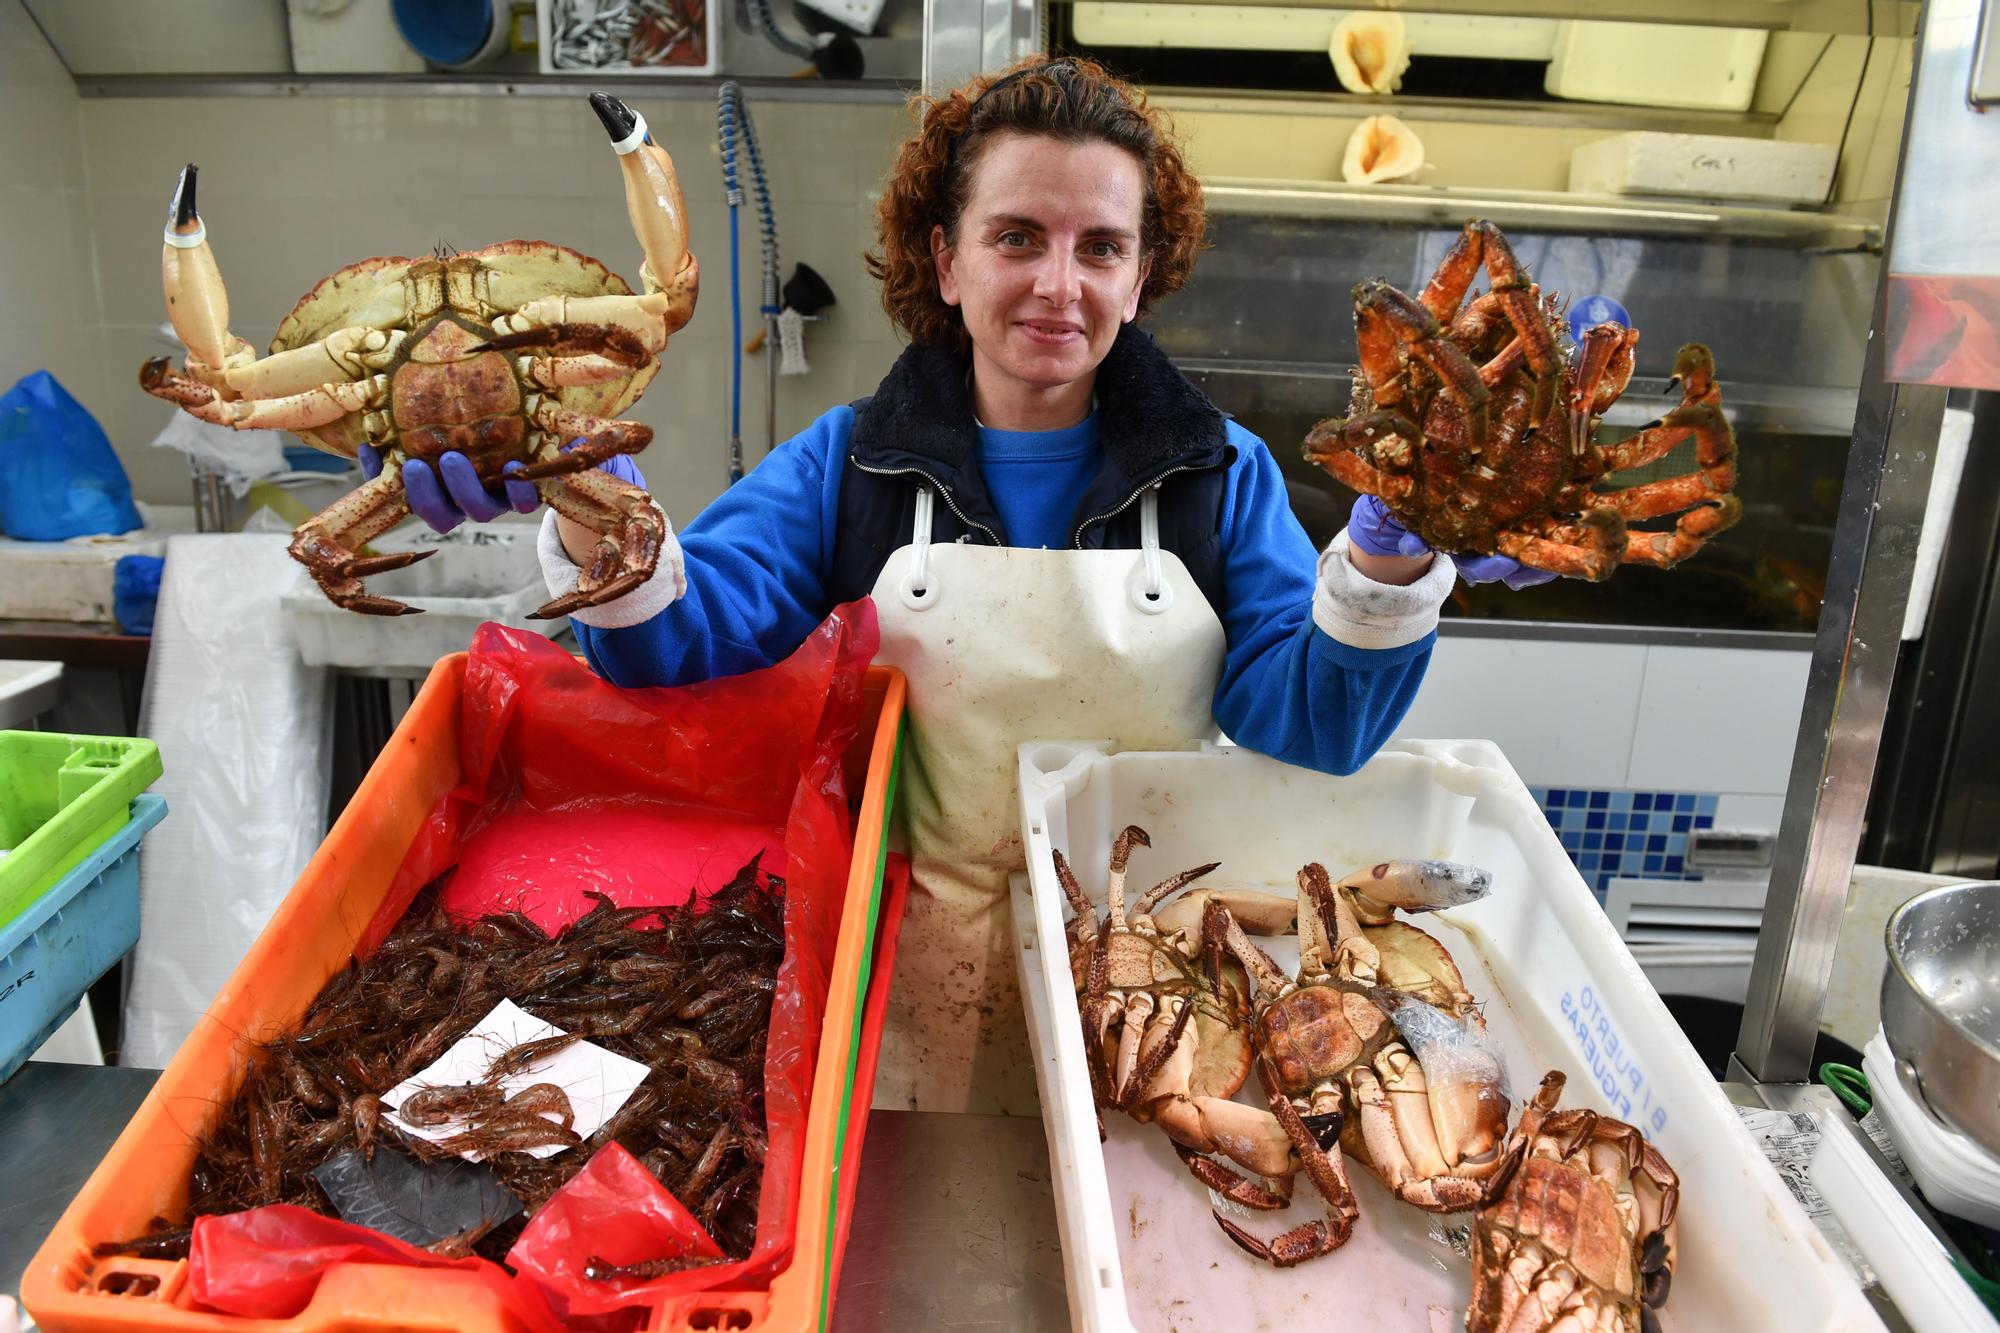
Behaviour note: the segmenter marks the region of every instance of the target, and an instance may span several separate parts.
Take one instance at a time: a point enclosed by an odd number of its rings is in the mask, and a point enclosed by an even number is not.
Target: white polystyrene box
[[[1544,89],[1552,97],[1586,101],[1677,108],[1745,111],[1751,103],[1768,39],[1763,30],[1592,21],[1559,23]]]
[[[26,541],[0,537],[0,618],[91,623],[114,623],[115,568],[118,561],[128,555],[163,555],[166,546],[162,535],[142,530],[120,536],[85,536],[58,542]]]
[[[1194,863],[1221,861],[1205,882],[1294,894],[1299,866],[1320,860],[1335,876],[1388,857],[1442,857],[1475,863],[1494,873],[1494,891],[1477,905],[1420,920],[1451,950],[1503,1054],[1517,1107],[1552,1067],[1570,1076],[1562,1105],[1588,1105],[1638,1124],[1678,1170],[1681,1182],[1678,1268],[1662,1323],[1667,1330],[1779,1329],[1872,1330],[1882,1327],[1853,1279],[1771,1168],[1620,940],[1507,760],[1491,742],[1395,741],[1352,778],[1326,776],[1232,747],[1117,754],[1102,742],[1042,741],[1020,747],[1019,772],[1027,871],[1013,879],[1015,945],[1050,1150],[1073,1327],[1110,1333],[1188,1328],[1298,1330],[1337,1315],[1341,1327],[1420,1330],[1459,1322],[1471,1291],[1461,1218],[1439,1219],[1397,1202],[1360,1166],[1349,1168],[1362,1216],[1344,1249],[1288,1270],[1270,1269],[1238,1249],[1211,1220],[1208,1192],[1190,1177],[1161,1131],[1107,1110],[1100,1144],[1051,852],[1063,848],[1091,897],[1101,905],[1110,841],[1129,822],[1149,830],[1153,846],[1135,853],[1130,877],[1136,890]],[[1324,1214],[1303,1176],[1287,1211],[1245,1215],[1244,1225],[1266,1237]],[[1295,941],[1264,941],[1282,966],[1296,966]],[[1254,1078],[1238,1099],[1261,1105]]]
[[[380,553],[433,548],[438,554],[404,569],[371,576],[365,582],[369,592],[417,606],[424,614],[393,617],[363,615],[337,607],[309,580],[303,579],[279,600],[307,665],[412,671],[429,669],[440,658],[466,649],[480,624],[494,622],[548,636],[557,633],[567,622],[530,620],[529,613],[549,599],[536,553],[537,523],[499,522],[463,527],[444,537],[414,525],[375,540],[370,548]]]
[[[1826,199],[1838,156],[1833,145],[1727,136],[1678,134],[1645,131],[1617,134],[1572,150],[1568,187],[1571,192],[1602,195],[1649,195],[1816,205]]]

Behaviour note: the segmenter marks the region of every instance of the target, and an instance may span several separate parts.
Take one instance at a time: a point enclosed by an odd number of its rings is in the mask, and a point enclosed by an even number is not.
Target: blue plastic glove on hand
[[[1431,551],[1424,541],[1398,523],[1376,495],[1360,495],[1351,511],[1348,533],[1351,546],[1371,554],[1386,557],[1415,557]],[[1511,589],[1519,590],[1553,581],[1558,574],[1530,568],[1502,555],[1466,555],[1452,557],[1459,576],[1472,584],[1503,582]]]
[[[440,458],[436,470],[422,460],[407,459],[402,468],[403,487],[411,512],[438,533],[449,533],[468,518],[482,523],[510,510],[527,514],[538,507],[541,499],[532,481],[505,480],[502,494],[487,489],[480,481],[472,462],[461,453],[449,451]],[[364,443],[357,454],[365,480],[373,480],[382,470],[380,451]],[[509,474],[521,471],[525,465],[516,460],[507,464],[504,471]]]

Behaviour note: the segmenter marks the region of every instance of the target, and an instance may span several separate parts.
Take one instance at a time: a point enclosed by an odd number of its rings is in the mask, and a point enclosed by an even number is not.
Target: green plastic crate
[[[16,918],[127,822],[132,800],[163,774],[157,746],[148,740],[0,730],[0,852],[0,928]]]

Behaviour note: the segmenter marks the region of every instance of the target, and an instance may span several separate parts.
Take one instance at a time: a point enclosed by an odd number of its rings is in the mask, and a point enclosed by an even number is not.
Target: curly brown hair
[[[878,207],[878,252],[867,255],[868,271],[880,282],[884,307],[893,322],[919,345],[955,344],[962,352],[969,344],[960,311],[940,297],[931,248],[932,230],[940,225],[953,241],[985,142],[1004,133],[1043,135],[1069,143],[1102,141],[1128,151],[1141,165],[1146,177],[1140,257],[1151,265],[1139,298],[1138,315],[1185,284],[1204,238],[1206,223],[1202,187],[1186,166],[1179,143],[1165,114],[1149,105],[1144,93],[1089,59],[1036,56],[995,74],[978,77],[940,98],[913,97],[910,107],[917,131],[903,142]]]

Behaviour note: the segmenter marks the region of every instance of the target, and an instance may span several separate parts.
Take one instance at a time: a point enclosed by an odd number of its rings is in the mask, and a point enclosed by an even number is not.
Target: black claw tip
[[[625,103],[610,94],[600,92],[589,95],[589,103],[615,144],[629,137],[638,124],[638,117]]]
[[[189,162],[184,168],[177,185],[172,207],[173,226],[184,227],[199,221],[196,204],[197,165]]]
[[[1678,374],[1669,379],[1667,383],[1665,392],[1670,395],[1678,391],[1681,383],[1681,378]]]
[[[1664,1268],[1667,1255],[1667,1244],[1664,1232],[1656,1230],[1648,1235],[1642,1243],[1639,1265],[1641,1272],[1649,1274],[1660,1271]]]
[[[1656,418],[1642,425],[1641,431],[1656,429],[1664,424],[1664,418]]]
[[[1322,1114],[1302,1116],[1302,1119],[1322,1151],[1330,1151],[1339,1138],[1344,1124],[1344,1116],[1339,1111]]]

